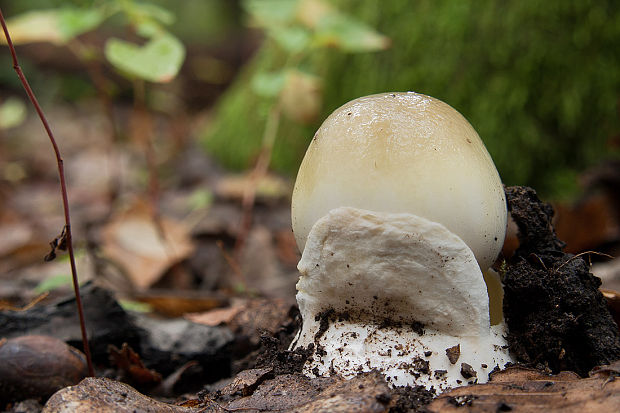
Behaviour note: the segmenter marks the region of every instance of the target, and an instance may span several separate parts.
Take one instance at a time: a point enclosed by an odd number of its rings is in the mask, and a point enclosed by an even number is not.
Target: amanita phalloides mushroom
[[[489,298],[483,274],[494,262],[503,244],[507,217],[505,197],[499,175],[481,139],[463,116],[450,106],[430,96],[409,92],[378,94],[353,100],[332,113],[314,136],[299,170],[292,198],[292,222],[297,243],[302,253],[297,298],[304,324],[293,346],[315,349],[305,366],[307,375],[328,375],[335,372],[348,378],[362,371],[377,369],[395,386],[417,384],[441,390],[461,384],[487,381],[490,370],[511,361],[502,336],[504,323],[490,323]]]

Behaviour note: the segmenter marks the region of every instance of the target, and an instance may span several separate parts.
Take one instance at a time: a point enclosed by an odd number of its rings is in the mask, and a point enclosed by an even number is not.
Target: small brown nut
[[[44,401],[61,388],[76,384],[87,375],[87,368],[85,357],[80,351],[53,337],[31,335],[12,338],[0,343],[0,407],[9,402],[32,398]]]

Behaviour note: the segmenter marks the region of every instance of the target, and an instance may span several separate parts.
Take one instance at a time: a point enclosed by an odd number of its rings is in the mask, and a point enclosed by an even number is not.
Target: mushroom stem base
[[[383,374],[391,387],[414,385],[422,385],[429,389],[433,388],[439,393],[453,387],[470,384],[487,382],[489,373],[496,368],[503,368],[506,363],[513,361],[508,352],[504,337],[505,327],[504,323],[491,327],[489,336],[463,337],[455,337],[437,331],[425,330],[420,326],[412,325],[382,325],[353,322],[333,312],[323,313],[321,320],[302,330],[295,345],[299,347],[314,346],[314,351],[304,367],[304,373],[311,377],[338,374],[346,378],[352,377],[362,372],[377,370]]]

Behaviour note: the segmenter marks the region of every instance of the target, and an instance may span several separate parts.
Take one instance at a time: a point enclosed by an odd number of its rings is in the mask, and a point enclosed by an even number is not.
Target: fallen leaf
[[[492,374],[489,383],[456,388],[443,394],[433,401],[427,408],[430,412],[500,412],[504,411],[523,412],[572,412],[579,413],[620,411],[620,380],[613,379],[617,367],[599,370],[593,373],[591,377],[583,379],[573,372],[562,372],[556,375],[546,375],[536,370],[519,367],[510,367],[505,370]]]
[[[603,289],[599,289],[607,301],[608,307],[613,317],[615,322],[620,326],[620,293],[616,291],[607,289]]]
[[[114,345],[109,346],[110,361],[112,365],[117,367],[133,383],[143,386],[152,386],[161,382],[162,376],[156,371],[146,368],[139,356],[127,343],[124,342],[120,350]]]
[[[575,205],[559,204],[554,204],[555,216],[553,223],[558,238],[567,243],[565,251],[571,253],[578,253],[582,251],[596,249],[605,244],[620,239],[620,216],[617,211],[613,196],[603,194],[592,194]]]
[[[228,299],[222,296],[210,292],[194,291],[150,291],[147,293],[138,293],[132,296],[132,299],[149,305],[153,311],[168,317],[179,317],[189,313],[194,313],[211,310],[211,309],[221,307],[228,304]]]
[[[116,216],[103,228],[102,237],[102,249],[105,256],[122,267],[133,284],[138,289],[146,289],[159,280],[166,270],[176,263],[186,258],[193,252],[194,248],[188,229],[181,223],[166,217],[160,217],[159,224],[154,221],[153,217],[145,203],[139,201],[127,211]]]
[[[290,320],[291,314],[292,303],[286,300],[280,299],[254,299],[245,301],[238,301],[230,307],[218,310],[213,310],[205,313],[189,314],[184,317],[193,322],[210,326],[225,325],[235,332],[235,336],[248,338],[253,345],[258,345],[263,334],[268,333],[273,335],[279,332],[280,328]]]
[[[217,309],[202,313],[185,314],[185,318],[195,323],[211,326],[225,325],[230,323],[238,313],[242,311],[244,307],[241,305],[237,305],[225,308]]]
[[[230,175],[220,178],[216,184],[215,192],[219,196],[225,199],[242,200],[247,186],[255,184],[251,174],[243,175]],[[282,178],[275,175],[267,174],[259,180],[256,190],[256,197],[258,200],[273,199],[281,199],[290,196],[290,184]]]

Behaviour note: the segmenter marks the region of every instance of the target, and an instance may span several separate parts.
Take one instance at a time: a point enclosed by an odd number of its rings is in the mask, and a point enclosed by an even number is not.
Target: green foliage
[[[58,289],[62,287],[66,287],[71,286],[72,280],[71,274],[67,273],[63,273],[61,274],[57,274],[53,276],[49,277],[42,281],[33,289],[36,294],[40,294]]]
[[[331,3],[391,38],[391,49],[372,54],[350,55],[327,49],[320,50],[303,63],[304,68],[323,77],[324,104],[321,120],[339,106],[356,97],[379,92],[412,90],[434,96],[452,105],[469,120],[485,142],[506,184],[529,184],[546,196],[564,195],[574,190],[577,172],[608,156],[618,156],[606,142],[619,133],[618,102],[620,87],[620,3],[610,0],[572,2],[563,0],[503,2],[488,0],[473,2],[442,0],[401,1],[397,0],[371,1],[338,0]],[[286,55],[277,44],[268,41],[253,63],[221,102],[218,116],[206,137],[207,146],[228,165],[245,168],[254,152],[266,114],[264,108],[266,100],[248,92],[251,74],[273,69],[282,63]],[[273,165],[279,170],[294,174],[306,146],[321,121],[306,127],[287,121],[280,128],[279,140],[274,149]]]
[[[181,66],[185,56],[185,50],[181,42],[174,37],[166,34],[151,39],[145,45],[141,46],[119,39],[111,39],[106,43],[105,50],[105,55],[109,62],[117,68],[129,76],[134,76],[152,82],[166,82],[175,77]]]
[[[265,31],[268,40],[257,58],[256,62],[234,89],[239,91],[230,93],[219,106],[225,111],[229,108],[252,108],[250,113],[245,113],[244,118],[251,127],[253,133],[248,133],[245,125],[230,125],[226,121],[216,124],[206,139],[206,147],[230,167],[247,168],[260,151],[269,151],[279,162],[278,167],[289,161],[285,168],[291,170],[296,169],[298,162],[296,155],[291,156],[285,152],[296,154],[303,152],[305,139],[283,140],[274,147],[275,134],[281,124],[288,125],[312,123],[318,117],[322,99],[322,81],[313,62],[314,56],[329,49],[341,52],[359,53],[383,50],[390,44],[389,39],[364,23],[338,10],[322,0],[244,0],[243,4],[253,24]],[[228,142],[237,129],[245,132],[233,138],[232,147]],[[281,112],[288,118],[283,121],[273,114]],[[278,125],[270,129],[268,116]]]
[[[106,59],[123,74],[131,78],[137,78],[153,82],[166,82],[177,76],[185,57],[185,49],[182,43],[163,26],[173,24],[175,19],[173,14],[164,8],[154,4],[129,0],[105,0],[92,7],[65,6],[55,9],[28,11],[9,19],[7,23],[13,42],[17,44],[36,42],[47,42],[63,45],[76,40],[79,35],[95,29],[105,20],[114,15],[122,14],[136,33],[148,39],[143,46],[120,39],[112,38],[107,41],[104,50]],[[92,56],[84,54],[81,58],[92,58]]]
[[[0,129],[8,129],[19,125],[25,120],[27,112],[26,107],[23,101],[17,98],[10,97],[4,101],[0,105]]]
[[[7,22],[12,39],[15,44],[20,44],[34,42],[49,42],[61,45],[66,43],[77,36],[95,28],[104,20],[105,16],[101,9],[83,9],[63,7],[58,9],[30,11],[14,17]]]

